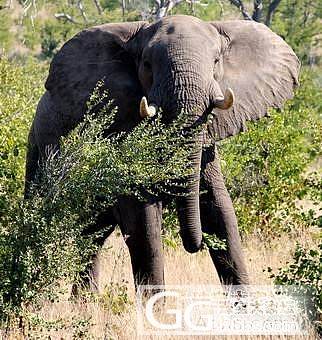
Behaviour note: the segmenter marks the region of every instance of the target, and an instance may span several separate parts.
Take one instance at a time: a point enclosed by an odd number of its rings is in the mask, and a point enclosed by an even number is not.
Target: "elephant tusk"
[[[153,104],[149,105],[148,104],[146,97],[144,97],[146,96],[142,97],[140,104],[140,114],[141,118],[152,117],[156,114],[157,110],[158,109],[156,105],[152,103]]]
[[[215,106],[217,108],[224,110],[226,110],[232,107],[233,104],[235,99],[233,91],[231,88],[227,88],[225,92],[224,98],[221,100],[216,101]]]

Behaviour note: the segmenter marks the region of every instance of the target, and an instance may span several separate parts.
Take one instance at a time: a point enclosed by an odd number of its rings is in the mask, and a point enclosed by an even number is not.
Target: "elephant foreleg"
[[[161,242],[162,202],[154,202],[142,203],[133,198],[124,198],[119,200],[119,217],[121,230],[125,241],[129,249],[130,254],[135,285],[136,289],[140,285],[164,285],[164,265]]]
[[[217,270],[220,280],[222,284],[231,284],[236,285],[248,283],[248,277],[244,260],[240,237],[238,230],[237,221],[235,213],[230,196],[225,186],[224,179],[221,171],[219,159],[216,156],[216,150],[206,150],[203,155],[203,170],[202,183],[206,192],[201,197],[200,204],[202,227],[203,231],[209,234],[215,234],[218,238],[226,240],[226,250],[216,250],[210,249],[210,254],[213,262]]]

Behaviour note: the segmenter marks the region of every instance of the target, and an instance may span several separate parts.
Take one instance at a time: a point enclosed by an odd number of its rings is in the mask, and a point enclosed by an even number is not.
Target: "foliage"
[[[11,62],[4,57],[0,59],[0,223],[2,217],[7,211],[9,206],[15,204],[16,200],[22,193],[24,177],[24,173],[25,153],[30,122],[34,112],[36,104],[43,90],[44,75],[45,73],[44,65],[37,63],[30,58],[23,64]]]
[[[203,242],[205,246],[206,249],[219,250],[226,250],[227,248],[226,240],[222,239],[224,240],[219,239],[216,235],[212,234],[212,235],[205,233],[203,233]]]
[[[178,188],[176,181],[190,175],[192,170],[188,159],[190,152],[194,150],[193,133],[184,135],[181,127],[184,122],[183,116],[173,123],[166,126],[162,123],[160,114],[153,120],[145,120],[130,132],[106,137],[105,132],[113,121],[113,111],[110,104],[105,104],[97,113],[95,108],[103,104],[107,97],[107,92],[100,93],[101,82],[91,97],[88,112],[84,121],[62,141],[59,157],[53,152],[42,170],[34,187],[32,198],[12,204],[7,209],[7,215],[3,218],[0,233],[0,275],[3,279],[0,283],[0,301],[3,305],[1,312],[5,314],[8,307],[19,309],[32,303],[35,305],[44,299],[54,300],[61,280],[69,282],[75,279],[76,273],[81,272],[87,265],[91,254],[96,250],[92,240],[98,235],[84,236],[83,231],[94,223],[99,212],[114,204],[119,196],[133,195],[143,199],[154,193],[173,192],[171,188]]]
[[[115,283],[111,282],[110,284],[106,286],[102,295],[102,296],[98,297],[100,303],[105,309],[110,311],[116,315],[121,315],[124,311],[128,309],[129,305],[132,305],[128,295],[128,290],[127,286],[124,282],[120,283]]]
[[[162,220],[162,242],[165,247],[169,247],[175,249],[180,246],[182,246],[182,242],[179,236],[179,229],[178,227],[179,223],[176,211],[172,201],[163,211]],[[227,248],[226,239],[220,239],[214,234],[208,234],[204,232],[202,234],[202,240],[203,244],[202,249],[205,250],[211,249],[214,250],[226,250]]]
[[[290,285],[299,286],[298,291],[302,296],[306,296],[308,297],[313,308],[309,308],[310,315],[315,321],[316,327],[322,335],[322,244],[315,248],[307,249],[298,244],[292,258],[292,262],[287,262],[283,268],[279,268],[278,274],[272,274],[270,278],[274,278],[274,283],[278,285]],[[271,271],[270,267],[268,271]]]
[[[310,182],[302,175],[311,161],[321,154],[320,146],[322,142],[321,123],[321,100],[319,87],[314,84],[314,74],[310,71],[303,71],[301,78],[301,86],[297,92],[295,98],[291,101],[281,110],[271,110],[271,117],[249,125],[249,130],[223,142],[220,148],[223,161],[222,167],[226,178],[226,183],[233,198],[238,217],[240,227],[245,233],[257,230],[266,234],[275,234],[283,231],[289,231],[300,222],[305,224],[305,219],[296,207],[296,200],[303,197],[310,198],[318,204],[320,200],[319,196],[320,184],[317,175],[312,174]],[[315,217],[315,224],[319,223]]]
[[[108,1],[104,0],[98,1],[89,0],[75,1],[60,0],[53,2],[48,2],[43,0],[31,1],[27,0],[14,5],[12,9],[1,10],[0,23],[0,46],[9,49],[13,42],[26,48],[38,55],[40,48],[42,57],[51,58],[60,46],[73,35],[84,28],[103,23],[151,19],[151,14],[156,5],[154,1],[129,0],[119,1]],[[303,63],[318,63],[320,58],[318,53],[321,40],[319,27],[321,23],[322,13],[321,6],[305,0],[289,0],[281,1],[276,10],[270,27],[289,43],[300,57]],[[215,20],[238,19],[242,18],[240,10],[229,1],[204,0],[199,2],[181,1],[171,10],[169,14],[184,14],[193,15],[201,19],[211,21]],[[262,20],[266,17],[270,1],[264,0]],[[94,5],[99,3],[99,9]],[[16,12],[20,13],[17,17]]]
[[[318,48],[321,48],[321,31],[322,9],[321,3],[311,2],[304,0],[287,0],[281,2],[275,13],[271,28],[285,39],[289,43],[300,58],[302,62],[306,64],[319,62],[317,52]],[[313,55],[315,49],[315,58]]]
[[[32,339],[47,339],[56,338],[55,335],[61,331],[68,332],[73,340],[84,339],[84,340],[95,339],[90,332],[90,328],[94,325],[90,317],[85,318],[78,315],[71,317],[61,317],[54,319],[47,320],[38,314],[31,312],[26,312],[23,316],[23,327],[21,327],[21,320],[10,320],[10,324],[8,325],[9,333],[12,339],[19,339],[23,338]],[[7,335],[5,332],[3,335]]]
[[[171,15],[180,14],[193,15],[203,20],[208,21],[221,20],[235,18],[239,18],[239,10],[234,7],[227,1],[202,1],[199,3],[195,3],[192,7],[192,3],[182,2],[171,11]]]
[[[55,54],[59,49],[63,43],[73,36],[76,32],[75,28],[70,25],[66,25],[52,20],[47,20],[44,24],[41,30],[41,45],[42,57],[52,59]]]

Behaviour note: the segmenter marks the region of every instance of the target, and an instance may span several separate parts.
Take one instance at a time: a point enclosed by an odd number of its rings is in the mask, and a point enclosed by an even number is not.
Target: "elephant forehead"
[[[184,25],[201,24],[204,22],[198,18],[193,16],[183,15],[173,15],[171,16],[167,16],[161,19],[160,22],[163,24],[167,24]]]
[[[212,29],[208,24],[195,17],[182,15],[172,16],[166,17],[160,21],[155,24],[159,27],[156,29],[155,40],[161,39],[163,40],[167,39],[171,41],[180,39],[189,40],[193,39],[198,38],[200,42],[207,40],[210,42],[209,30]]]
[[[172,35],[165,35],[160,32],[150,41],[144,52],[145,56],[151,56],[155,62],[160,59],[163,62],[168,61],[173,59],[177,61],[180,59],[181,62],[189,61],[195,59],[200,61],[202,58],[204,65],[212,62],[213,57],[220,53],[221,49],[220,41],[218,38],[218,44],[214,44],[212,40],[209,39],[207,35],[188,32],[182,32],[182,31]]]

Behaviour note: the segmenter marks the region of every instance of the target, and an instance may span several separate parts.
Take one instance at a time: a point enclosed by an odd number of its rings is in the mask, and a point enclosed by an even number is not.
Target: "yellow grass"
[[[98,267],[100,272],[99,283],[101,297],[96,300],[85,298],[70,302],[67,297],[57,304],[46,304],[39,315],[45,319],[55,320],[60,319],[67,320],[68,328],[55,331],[44,330],[39,339],[79,339],[82,335],[81,331],[86,330],[90,332],[83,338],[86,339],[116,339],[140,339],[136,332],[136,323],[135,298],[130,261],[127,249],[121,236],[114,234],[109,239],[100,256]],[[252,284],[271,284],[268,273],[262,271],[269,266],[274,270],[283,265],[289,259],[297,241],[304,244],[315,242],[311,232],[304,231],[294,235],[286,235],[269,242],[257,236],[252,236],[243,241],[246,258]],[[219,284],[218,278],[210,258],[206,251],[191,255],[180,249],[165,249],[165,282],[170,285],[207,284]],[[262,336],[198,337],[198,339],[303,339],[318,339],[313,333],[309,336],[299,336],[295,337],[285,336]],[[90,320],[83,326],[76,322],[71,322],[72,318]],[[29,335],[32,340],[39,332],[39,327],[34,333]],[[123,296],[128,296],[131,303],[124,303]],[[19,339],[16,333],[6,338]],[[146,337],[143,339],[160,339],[160,337]],[[175,337],[161,337],[168,340]],[[125,294],[120,293],[121,289],[125,289]],[[181,340],[187,337],[176,337]]]

